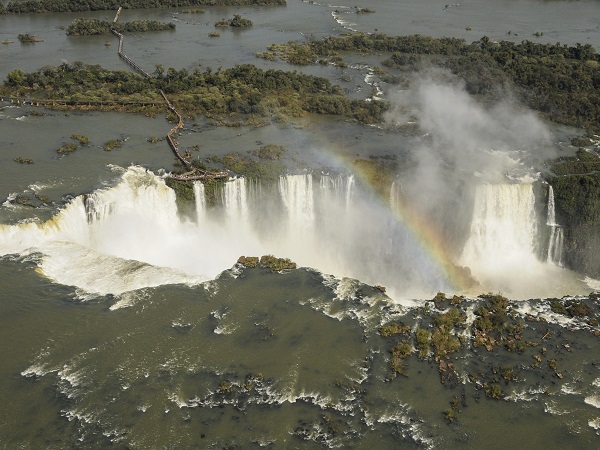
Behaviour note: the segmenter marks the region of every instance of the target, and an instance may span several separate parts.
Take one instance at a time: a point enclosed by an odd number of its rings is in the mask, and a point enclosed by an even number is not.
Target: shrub
[[[260,266],[264,268],[268,268],[274,272],[278,272],[287,269],[294,269],[298,266],[288,258],[277,258],[271,255],[263,255],[260,259]]]
[[[252,257],[240,256],[238,259],[237,263],[240,264],[245,267],[249,268],[253,268],[258,266],[259,264],[259,258],[257,257]]]
[[[378,329],[381,336],[385,337],[389,337],[398,334],[406,334],[410,333],[411,328],[409,325],[405,325],[401,322],[396,323],[392,323],[384,325]]]
[[[66,143],[58,149],[57,150],[58,153],[61,154],[69,154],[75,151],[77,148],[76,144],[70,143]]]

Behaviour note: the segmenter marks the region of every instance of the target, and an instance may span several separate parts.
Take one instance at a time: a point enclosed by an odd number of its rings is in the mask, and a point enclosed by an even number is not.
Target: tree
[[[25,79],[25,73],[20,69],[16,69],[11,72],[7,75],[7,79],[5,83],[8,86],[21,86],[23,83]]]

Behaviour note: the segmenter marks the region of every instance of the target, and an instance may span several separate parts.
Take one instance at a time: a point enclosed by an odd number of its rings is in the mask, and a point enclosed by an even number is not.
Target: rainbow
[[[417,244],[444,276],[446,282],[453,294],[474,294],[480,285],[472,275],[469,268],[459,266],[454,255],[439,229],[410,202],[401,192],[394,181],[378,174],[371,161],[357,158],[353,160],[335,153],[331,145],[323,145],[323,148],[328,150],[328,154],[333,160],[334,164],[343,168],[354,175],[362,184],[388,208],[392,216],[408,230]]]

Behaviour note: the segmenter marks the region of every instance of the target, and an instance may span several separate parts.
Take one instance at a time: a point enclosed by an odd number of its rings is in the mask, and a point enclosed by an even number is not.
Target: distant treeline
[[[272,59],[277,56],[294,64],[309,64],[317,62],[340,63],[339,51],[357,51],[366,53],[385,52],[393,54],[381,64],[391,68],[405,68],[413,71],[421,68],[421,55],[431,55],[427,60],[429,64],[446,67],[465,81],[467,91],[472,94],[491,94],[500,86],[507,84],[512,85],[529,106],[547,115],[551,120],[600,132],[600,56],[590,44],[570,46],[557,44],[538,44],[526,40],[518,44],[506,41],[495,43],[485,37],[468,45],[464,39],[450,38],[437,38],[419,35],[394,37],[381,34],[360,34],[332,37],[300,43],[292,42],[284,46],[273,46],[260,56]]]
[[[0,2],[0,14],[11,13],[21,13],[66,12],[76,12],[100,10],[109,10],[116,9],[120,6],[126,9],[134,9],[168,7],[214,6],[275,5],[285,5],[287,0],[128,0],[124,2],[117,0],[12,0],[5,6]]]
[[[121,22],[114,23],[111,21],[107,21],[95,19],[78,18],[73,21],[66,30],[66,34],[71,36],[98,35],[109,34],[112,28],[119,32],[145,32],[150,31],[175,30],[175,24],[156,21],[143,20],[139,21]]]
[[[162,66],[156,66],[153,76],[147,79],[128,71],[111,71],[98,66],[76,62],[55,67],[47,66],[29,74],[17,69],[9,73],[3,87],[0,87],[0,95],[26,97],[42,100],[57,100],[75,102],[113,102],[117,103],[136,102],[161,102],[157,89],[163,89],[180,111],[189,116],[204,114],[214,117],[227,116],[233,113],[248,114],[284,120],[289,117],[298,117],[308,112],[321,114],[342,115],[363,123],[374,123],[382,121],[382,115],[388,106],[385,102],[354,100],[349,99],[339,86],[332,85],[327,79],[295,72],[276,70],[262,70],[251,65],[243,65],[224,70],[213,71],[209,68],[203,71],[197,68],[191,72],[185,69],[178,70],[170,68],[165,71]]]

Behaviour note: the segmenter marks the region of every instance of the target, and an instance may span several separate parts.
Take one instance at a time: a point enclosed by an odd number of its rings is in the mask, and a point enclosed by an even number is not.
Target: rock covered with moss
[[[448,423],[459,421],[466,398],[485,398],[496,401],[508,399],[516,392],[520,392],[532,386],[546,385],[553,386],[558,380],[567,381],[574,375],[569,370],[571,358],[576,358],[576,353],[585,354],[600,335],[598,320],[600,313],[599,294],[592,294],[586,298],[572,298],[537,300],[531,314],[522,312],[522,302],[513,302],[498,294],[484,294],[474,299],[446,295],[440,292],[430,301],[408,313],[399,315],[391,321],[378,327],[378,334],[385,340],[388,350],[388,367],[391,373],[386,381],[392,381],[398,374],[409,377],[427,370],[437,370],[441,385],[455,394],[449,407],[441,412]],[[551,396],[553,390],[549,388],[546,394]],[[556,316],[565,316],[566,320]]]
[[[285,270],[296,269],[297,267],[296,263],[287,258],[278,258],[272,255],[264,255],[259,258],[250,256],[240,256],[237,263],[247,268],[255,268],[257,267],[270,269],[273,272],[279,272]]]

